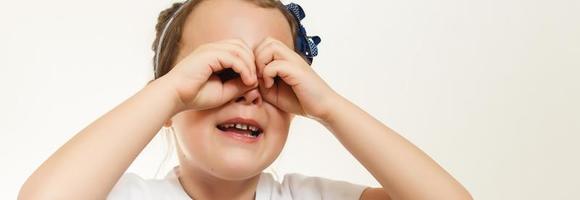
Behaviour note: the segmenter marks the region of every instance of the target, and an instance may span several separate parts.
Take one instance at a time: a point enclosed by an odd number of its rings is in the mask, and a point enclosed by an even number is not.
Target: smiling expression
[[[253,89],[217,108],[199,111],[187,110],[174,115],[171,120],[175,131],[180,165],[195,171],[202,171],[225,180],[239,180],[248,178],[259,174],[277,158],[283,148],[287,138],[289,128],[293,115],[285,112],[263,100],[258,89]],[[203,1],[196,6],[185,22],[177,63],[200,45],[211,42],[234,38],[242,39],[252,50],[267,37],[271,37],[281,41],[293,50],[292,32],[289,23],[281,12],[275,8],[262,8],[250,2],[222,0]]]

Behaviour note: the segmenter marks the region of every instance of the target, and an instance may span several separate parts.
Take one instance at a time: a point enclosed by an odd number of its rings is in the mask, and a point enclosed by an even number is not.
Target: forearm
[[[347,100],[338,96],[332,112],[321,121],[338,139],[370,172],[381,184],[392,199],[472,199],[466,189],[426,154],[404,138]]]
[[[176,112],[178,105],[171,91],[164,88],[163,84],[156,80],[134,95],[89,125],[62,146],[39,167],[28,179],[22,187],[18,199],[104,199],[108,193],[123,173],[142,150],[152,139],[162,126],[164,122]]]

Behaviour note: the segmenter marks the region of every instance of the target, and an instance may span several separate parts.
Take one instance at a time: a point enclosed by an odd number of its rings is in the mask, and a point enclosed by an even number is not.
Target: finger
[[[227,40],[224,42],[231,43],[232,43],[237,45],[245,49],[249,52],[252,52],[253,54],[252,50],[246,42],[240,39],[230,39],[232,40]]]
[[[220,79],[216,76],[212,75],[208,79],[200,88],[200,90],[198,91],[196,96],[192,102],[192,105],[196,105],[196,109],[203,110],[208,109],[213,107],[214,106],[213,104],[207,102],[211,102],[213,98],[212,98],[207,95],[199,95],[202,94],[212,94],[221,87],[221,83]],[[224,104],[221,102],[217,103],[220,104]]]
[[[263,68],[271,62],[275,60],[293,60],[296,55],[296,53],[285,45],[285,44],[277,40],[270,38],[266,38],[254,51],[256,65],[258,72],[258,78],[263,74]]]
[[[267,88],[265,86],[264,79],[260,79],[259,89],[262,96],[264,100],[277,107],[287,112],[298,114],[302,115],[303,112],[301,108],[297,97],[290,86],[284,83],[277,84],[277,87]]]
[[[235,79],[231,81],[229,81],[224,83],[223,87],[222,100],[227,100],[224,102],[226,102],[245,93],[246,92],[251,90],[256,87],[250,87],[244,84],[241,79]]]
[[[239,57],[245,64],[244,66],[248,68],[253,76],[255,76],[255,73],[253,69],[255,64],[254,59],[252,53],[248,52],[245,48],[240,46],[237,44],[229,42],[225,42],[218,44],[213,48],[228,52],[233,55]]]
[[[252,73],[253,76],[256,76],[256,70],[253,51],[251,50],[245,42],[239,39],[234,39],[230,40],[224,41],[223,45],[225,45],[226,50],[232,51],[236,55],[241,57],[249,68]]]
[[[218,72],[226,68],[230,68],[240,75],[243,81],[247,85],[253,85],[256,81],[256,77],[251,75],[250,69],[246,65],[244,61],[239,57],[234,55],[230,52],[217,50],[219,51],[214,52],[218,55],[216,55],[216,63],[210,64],[210,66],[214,72]]]
[[[261,94],[264,99],[265,100],[273,104],[273,105],[277,105],[278,101],[277,96],[278,98],[278,96],[275,91],[275,88],[266,88],[265,80],[263,79],[259,79],[259,90]]]
[[[263,68],[269,63],[274,60],[274,55],[270,54],[268,55],[261,53],[266,46],[269,46],[274,41],[268,37],[265,39],[254,49],[255,61],[258,73],[258,77],[261,77],[263,72]]]
[[[277,76],[281,78],[285,83],[291,86],[298,84],[298,77],[300,77],[299,73],[299,69],[295,67],[289,67],[290,63],[286,61],[279,60],[275,60],[266,65],[263,70],[262,77],[267,88],[271,88],[275,81],[274,78]]]

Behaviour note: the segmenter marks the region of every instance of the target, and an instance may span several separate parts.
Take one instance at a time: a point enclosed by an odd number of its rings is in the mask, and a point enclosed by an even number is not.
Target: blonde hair
[[[182,31],[187,17],[194,9],[198,4],[205,0],[189,0],[184,2],[173,3],[172,6],[164,10],[159,14],[157,23],[155,27],[156,31],[156,37],[152,45],[152,49],[155,53],[153,59],[153,63],[154,79],[148,82],[158,79],[170,71],[176,63],[176,58],[179,53],[180,49],[176,48],[181,40]],[[274,8],[279,10],[286,18],[290,26],[294,43],[297,34],[296,30],[299,25],[294,16],[287,10],[285,5],[278,0],[245,0],[263,8]],[[166,151],[164,158],[157,169],[154,177],[158,176],[161,168],[165,166],[173,154],[175,147],[175,132],[173,127],[162,127],[163,134],[165,139]],[[274,169],[270,168],[275,178],[278,179],[278,175]],[[295,49],[296,52],[303,56],[302,53]]]
[[[205,0],[189,0],[189,1],[178,3],[174,3],[171,7],[164,10],[160,13],[156,27],[156,38],[152,45],[152,49],[155,53],[153,58],[155,79],[161,77],[170,71],[175,64],[177,55],[179,54],[179,48],[172,48],[178,46],[181,39],[182,30],[186,20],[189,15],[198,4]],[[279,0],[244,0],[253,3],[263,8],[276,8],[284,15],[288,22],[292,31],[293,41],[297,34],[296,30],[299,25],[294,17]],[[178,11],[182,6],[186,6],[179,11]]]

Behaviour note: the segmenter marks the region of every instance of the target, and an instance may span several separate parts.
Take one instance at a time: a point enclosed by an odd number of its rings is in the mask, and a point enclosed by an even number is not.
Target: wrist
[[[180,98],[177,92],[174,88],[170,81],[164,76],[160,77],[160,78],[153,80],[146,85],[145,89],[148,90],[152,90],[159,95],[165,97],[167,97],[168,101],[168,105],[172,111],[173,115],[178,113],[184,110],[185,109],[185,105]]]
[[[327,105],[327,107],[326,112],[323,112],[320,116],[316,116],[316,120],[320,123],[326,125],[332,124],[334,122],[336,117],[344,113],[344,109],[348,102],[348,100],[343,97],[334,91],[331,98],[327,98],[327,101],[322,103],[322,105]]]

